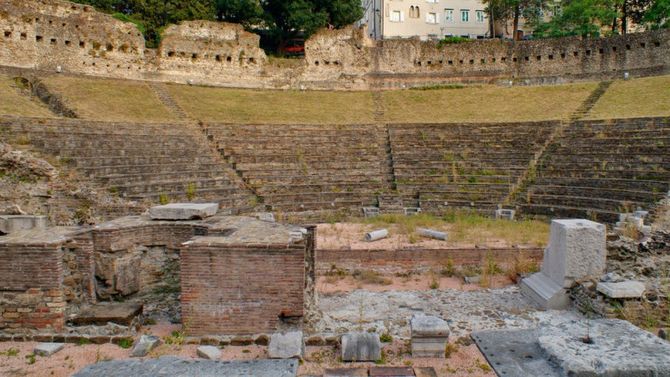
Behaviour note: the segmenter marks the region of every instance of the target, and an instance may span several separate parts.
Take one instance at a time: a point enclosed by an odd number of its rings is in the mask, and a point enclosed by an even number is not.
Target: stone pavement
[[[208,377],[222,376],[231,377],[297,377],[298,360],[270,360],[236,361],[226,362],[207,360],[187,360],[169,356],[165,356],[158,359],[140,360],[135,359],[127,360],[119,360],[103,362],[88,366],[74,375],[74,377],[113,377],[117,376],[150,377],[164,376],[175,377],[185,377],[189,376]]]

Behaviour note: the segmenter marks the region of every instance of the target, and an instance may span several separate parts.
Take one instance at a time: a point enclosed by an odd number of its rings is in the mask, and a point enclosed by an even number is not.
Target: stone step
[[[520,284],[521,292],[542,308],[546,310],[564,310],[569,308],[570,304],[570,299],[565,289],[552,280],[542,272],[538,272],[522,280]]]

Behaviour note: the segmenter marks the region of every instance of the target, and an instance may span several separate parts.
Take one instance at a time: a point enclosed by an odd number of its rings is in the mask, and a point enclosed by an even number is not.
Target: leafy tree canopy
[[[600,36],[602,28],[607,25],[611,25],[612,21],[618,16],[617,7],[621,0],[569,0],[563,2],[561,12],[553,17],[551,21],[544,23],[540,23],[533,34],[540,37],[555,37],[575,35],[585,37],[596,37]]]
[[[643,17],[643,21],[650,24],[652,28],[670,28],[670,0],[655,0],[649,8]]]

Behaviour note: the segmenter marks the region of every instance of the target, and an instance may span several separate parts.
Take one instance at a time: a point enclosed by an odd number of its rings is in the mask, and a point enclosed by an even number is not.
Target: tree
[[[546,23],[540,23],[536,29],[534,34],[541,37],[555,37],[575,35],[586,37],[596,37],[600,36],[602,27],[611,24],[618,15],[616,8],[621,0],[564,0],[560,14],[554,16],[552,20]]]
[[[648,9],[643,18],[643,21],[649,24],[652,29],[665,28],[670,28],[670,0],[655,0],[649,9]]]
[[[245,27],[249,27],[259,24],[263,18],[263,10],[259,1],[257,0],[216,0],[216,16],[219,21],[223,21],[243,24]]]

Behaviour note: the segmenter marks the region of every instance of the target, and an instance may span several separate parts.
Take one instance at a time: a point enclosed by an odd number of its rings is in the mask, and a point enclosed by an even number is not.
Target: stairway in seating
[[[542,160],[548,147],[553,144],[555,140],[561,137],[566,129],[575,122],[583,118],[588,113],[607,90],[612,82],[610,81],[602,81],[576,110],[571,114],[567,121],[563,121],[554,129],[540,149],[535,153],[533,159],[529,162],[528,169],[519,177],[517,181],[512,187],[508,195],[504,201],[504,205],[511,205],[516,199],[519,193],[523,191],[534,179],[538,163]]]
[[[386,172],[388,185],[387,189],[390,191],[397,191],[395,171],[394,169],[393,152],[390,133],[389,126],[384,124],[384,120],[385,110],[381,93],[378,89],[372,92],[374,107],[374,119],[376,124],[385,130],[386,136],[386,164],[389,168]]]
[[[147,85],[149,85],[150,89],[154,92],[162,103],[180,120],[184,121],[191,119],[176,101],[175,101],[166,88],[164,83],[156,82],[151,82]]]
[[[380,213],[385,214],[405,214],[403,199],[400,195],[391,195],[386,194],[378,196],[378,202]]]

